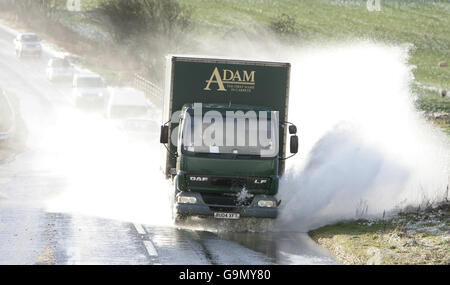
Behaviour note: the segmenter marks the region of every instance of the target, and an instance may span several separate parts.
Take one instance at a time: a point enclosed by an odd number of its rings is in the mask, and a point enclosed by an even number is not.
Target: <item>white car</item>
[[[76,107],[99,107],[101,108],[104,104],[104,99],[107,95],[107,90],[106,85],[104,79],[100,75],[93,73],[75,74],[73,78],[72,94]]]
[[[14,38],[14,43],[16,55],[20,58],[24,56],[35,56],[40,58],[42,54],[42,47],[39,39],[36,34],[32,33],[23,33],[18,35],[17,35],[15,39]]]
[[[60,79],[64,79],[73,80],[74,70],[74,69],[70,62],[65,58],[58,58],[56,57],[49,60],[46,70],[47,79],[50,81],[54,81]]]
[[[144,92],[131,88],[114,88],[110,93],[105,103],[105,107],[104,112],[106,118],[111,119],[120,119],[122,120],[130,118],[146,117],[150,111],[150,104],[147,99]]]

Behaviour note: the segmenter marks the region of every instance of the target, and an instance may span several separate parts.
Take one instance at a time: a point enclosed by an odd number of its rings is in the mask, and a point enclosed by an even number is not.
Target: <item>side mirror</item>
[[[298,136],[296,135],[294,135],[290,137],[290,153],[295,154],[298,152]]]
[[[297,127],[295,125],[291,124],[290,126],[289,124],[289,132],[292,136],[292,134],[296,134],[297,132]]]
[[[169,127],[166,125],[162,125],[160,131],[161,131],[160,134],[160,143],[164,144],[168,143],[168,138],[169,134],[168,136]]]

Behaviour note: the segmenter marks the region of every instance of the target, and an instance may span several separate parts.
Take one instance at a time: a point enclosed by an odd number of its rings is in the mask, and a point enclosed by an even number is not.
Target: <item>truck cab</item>
[[[284,171],[287,130],[290,134],[289,144],[291,155],[298,152],[298,140],[296,127],[287,121],[289,71],[290,64],[280,63],[219,59],[180,57],[170,57],[164,105],[164,113],[171,116],[163,117],[160,140],[165,149],[165,162],[162,167],[167,178],[173,181],[173,188],[170,194],[173,207],[173,216],[176,221],[187,216],[209,216],[222,219],[238,219],[242,217],[277,218],[280,201],[276,197],[280,179]]]

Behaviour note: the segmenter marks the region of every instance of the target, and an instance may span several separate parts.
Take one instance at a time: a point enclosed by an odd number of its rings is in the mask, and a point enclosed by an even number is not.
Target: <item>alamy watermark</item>
[[[279,115],[277,111],[231,110],[219,112],[220,109],[204,109],[202,103],[195,103],[193,107],[181,115],[180,111],[173,113],[171,120],[172,124],[179,124],[173,129],[170,140],[173,145],[181,148],[181,151],[193,153],[208,153],[238,155],[256,155],[264,157],[272,157],[277,155],[279,150],[278,140],[279,138]],[[183,144],[178,146],[179,140]]]

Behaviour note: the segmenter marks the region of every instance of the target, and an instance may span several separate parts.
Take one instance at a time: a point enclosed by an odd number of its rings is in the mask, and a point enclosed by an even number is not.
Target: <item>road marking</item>
[[[138,233],[142,235],[146,235],[147,234],[145,230],[142,226],[141,224],[133,224]]]
[[[153,241],[147,240],[143,240],[144,245],[147,251],[147,252],[150,256],[157,257],[158,255],[157,251],[152,242]],[[134,226],[137,231],[140,235],[147,235],[147,233],[141,224],[137,224],[133,223]]]
[[[157,250],[155,248],[153,244],[150,240],[144,240],[143,242],[149,255],[152,256],[158,256]]]

